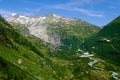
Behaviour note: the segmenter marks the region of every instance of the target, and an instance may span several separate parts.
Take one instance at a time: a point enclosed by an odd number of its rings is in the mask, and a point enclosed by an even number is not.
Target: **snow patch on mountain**
[[[61,39],[59,35],[55,34],[54,33],[51,37],[48,33],[49,33],[47,29],[49,26],[45,24],[47,24],[50,23],[48,24],[55,22],[67,22],[68,25],[70,20],[71,22],[71,19],[59,16],[55,14],[50,14],[43,16],[37,16],[39,15],[35,16],[27,16],[19,14],[13,13],[8,19],[7,17],[7,21],[11,23],[17,23],[15,24],[19,23],[22,24],[27,28],[29,29],[30,34],[34,35],[34,36],[38,37],[43,40],[47,42],[53,44],[51,45],[57,46],[61,45],[61,43],[60,39]]]
[[[13,13],[10,15],[14,16],[18,13]]]

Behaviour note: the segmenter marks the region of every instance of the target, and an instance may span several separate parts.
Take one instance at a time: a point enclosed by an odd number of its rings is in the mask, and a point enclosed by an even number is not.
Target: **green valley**
[[[120,67],[119,63],[120,59],[120,53],[119,55],[120,47],[119,43],[120,41],[120,26],[119,28],[120,23],[120,19],[119,17],[104,27],[102,29],[85,21],[77,19],[69,19],[67,18],[54,15],[47,15],[46,18],[38,16],[36,17],[38,18],[31,16],[15,15],[10,18],[5,20],[1,15],[0,18],[0,80],[119,80],[120,78]]]

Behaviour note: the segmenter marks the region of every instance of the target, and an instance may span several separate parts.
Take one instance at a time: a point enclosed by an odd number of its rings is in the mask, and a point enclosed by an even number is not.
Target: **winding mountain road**
[[[98,62],[98,61],[94,59],[91,57],[88,58],[91,60],[88,64],[90,67],[98,70],[103,70],[101,71],[105,70],[103,68],[95,67],[94,68],[94,64]],[[118,76],[118,73],[114,71],[110,71],[111,73],[111,77],[115,79],[116,80],[120,80],[117,76]]]

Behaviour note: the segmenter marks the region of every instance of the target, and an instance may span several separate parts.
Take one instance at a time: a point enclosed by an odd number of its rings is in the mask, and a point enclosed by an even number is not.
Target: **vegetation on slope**
[[[74,52],[79,48],[79,44],[83,41],[84,38],[87,38],[98,32],[100,29],[99,27],[86,22],[78,19],[74,20],[76,21],[72,21],[68,23],[66,22],[62,23],[64,22],[58,22],[50,23],[49,27],[48,28],[49,35],[58,35],[60,36],[60,40],[62,45],[61,44],[58,48],[63,50],[67,52],[67,51]]]
[[[96,53],[96,55],[97,55],[115,64],[116,64],[120,65],[120,44],[119,46],[120,42],[120,17],[117,17],[117,18],[104,27],[102,30],[93,36],[89,38],[84,42],[82,46],[85,48],[83,49],[90,51],[92,53]]]
[[[4,75],[2,75],[0,76],[1,80],[2,78],[7,79],[13,79],[22,80],[24,78],[28,80],[30,79],[32,80],[34,79],[31,79],[32,75],[35,80],[37,79],[35,78],[40,79],[45,79],[51,78],[52,80],[61,78],[59,77],[58,76],[63,73],[60,72],[62,68],[59,65],[55,64],[50,60],[46,57],[44,55],[44,51],[40,51],[42,50],[33,42],[32,42],[25,37],[20,34],[9,24],[1,17],[0,18],[0,58],[2,61],[1,63],[0,61],[1,67],[2,70],[0,70],[0,73]],[[8,70],[9,65],[12,69]],[[13,69],[17,70],[15,74],[14,72]],[[20,76],[16,76],[19,74],[20,72]],[[6,65],[6,67],[3,66]],[[19,62],[20,60],[20,64]],[[6,61],[3,61],[4,60]],[[6,71],[8,72],[5,72]],[[25,74],[22,74],[23,73]]]

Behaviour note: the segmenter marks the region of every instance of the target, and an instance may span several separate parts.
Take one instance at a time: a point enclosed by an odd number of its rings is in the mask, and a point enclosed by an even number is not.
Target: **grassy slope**
[[[120,65],[120,44],[119,46],[120,42],[120,17],[117,17],[117,18],[107,25],[99,32],[93,36],[87,39],[83,45],[82,45],[85,49],[90,51],[91,52],[96,53],[96,55],[97,55],[115,64],[116,64]],[[107,40],[110,40],[110,42],[107,42]],[[96,48],[93,48],[94,47]]]
[[[61,76],[61,71],[60,73],[61,68],[57,65],[51,62],[48,58],[44,56],[44,48],[43,51],[37,46],[29,40],[27,40],[29,39],[24,37],[15,30],[13,29],[11,25],[6,22],[1,16],[0,19],[0,58],[2,61],[0,62],[1,66],[0,74],[3,74],[0,77],[2,79],[13,79],[22,80],[22,78],[26,78],[24,79],[28,80],[32,77],[33,77],[32,80],[37,78],[38,79],[45,79],[51,78],[52,80],[57,79],[60,77],[56,76],[57,75]],[[22,60],[22,64],[19,65],[17,61],[19,60],[20,59]],[[8,69],[9,65],[13,69],[8,70]],[[8,65],[8,66],[4,67],[3,65]],[[57,72],[55,74],[51,73],[53,72]],[[16,71],[16,73],[15,74],[14,68]],[[20,74],[20,76],[16,76]],[[22,74],[23,73],[25,74]]]

